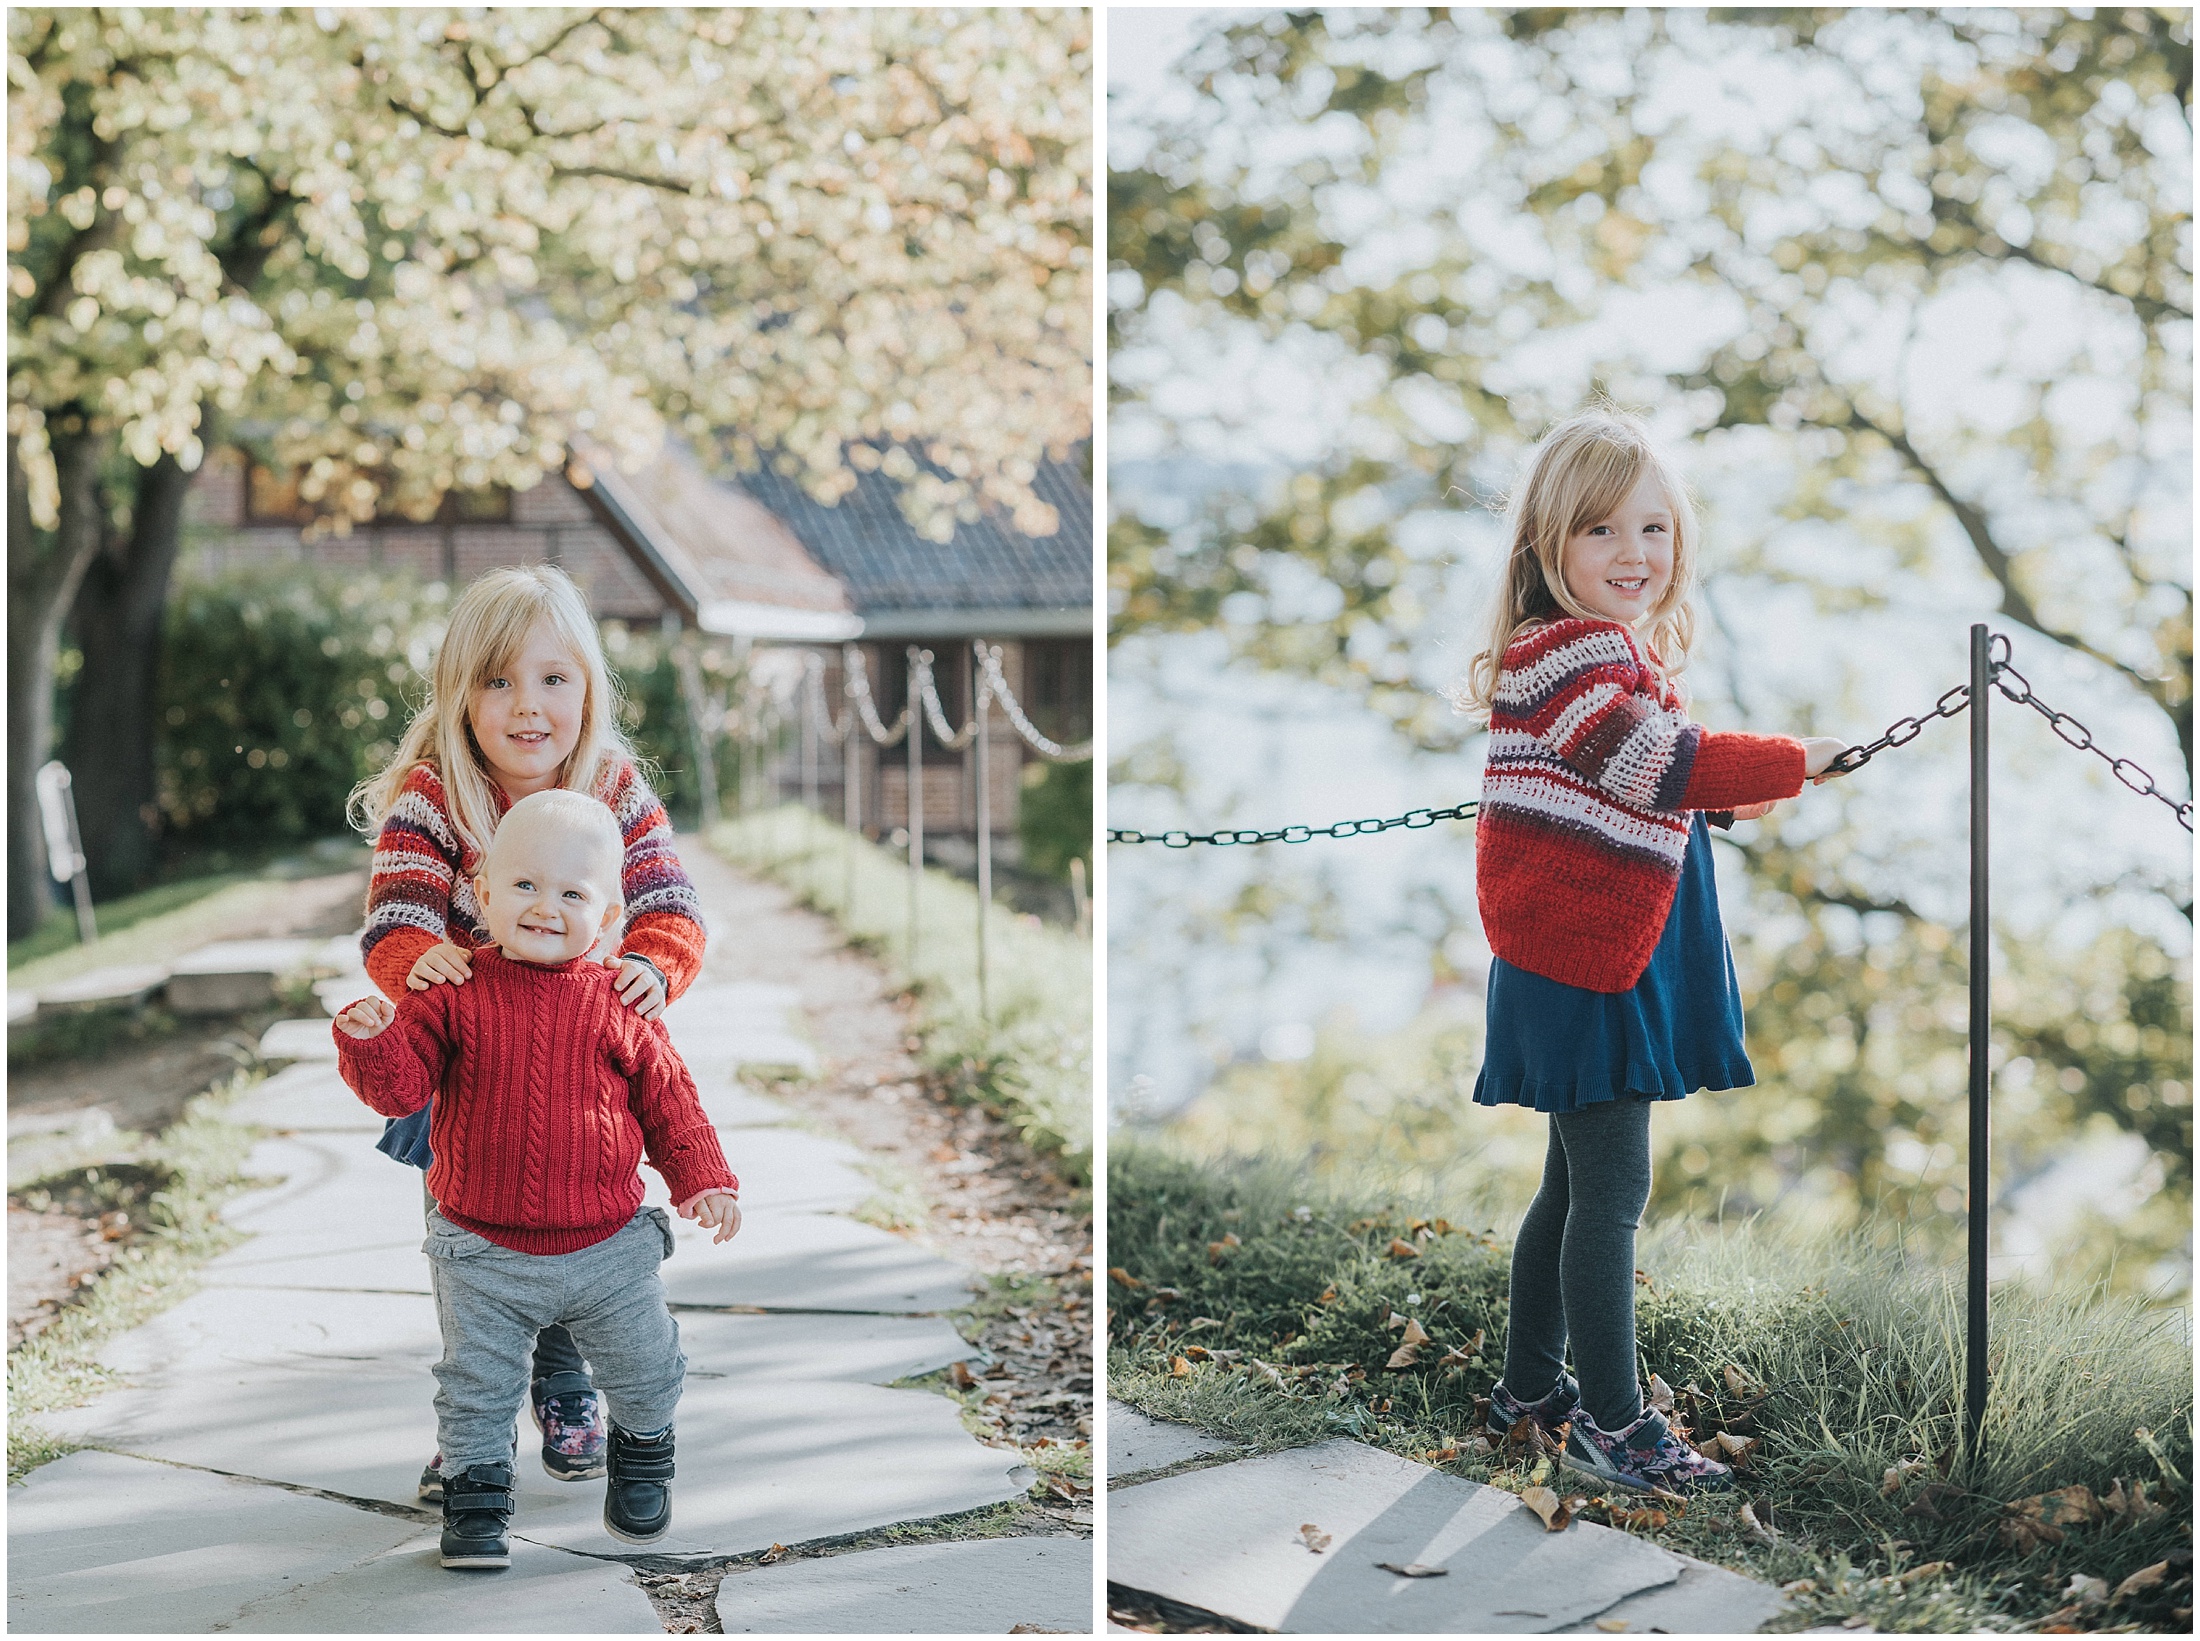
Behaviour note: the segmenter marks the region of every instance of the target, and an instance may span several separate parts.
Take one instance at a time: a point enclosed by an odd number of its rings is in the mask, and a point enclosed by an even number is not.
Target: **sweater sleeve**
[[[1644,810],[1724,809],[1800,793],[1805,755],[1801,743],[1791,737],[1704,731],[1677,705],[1665,705],[1643,687],[1649,675],[1631,634],[1616,623],[1577,621],[1559,623],[1535,637],[1514,676],[1501,683],[1499,710],[1532,735],[1575,773],[1622,803]]]
[[[664,1177],[673,1203],[683,1205],[711,1189],[738,1191],[738,1182],[726,1163],[716,1130],[703,1111],[692,1075],[657,1022],[634,1019],[628,1053],[629,1103],[642,1129],[647,1160]]]
[[[652,961],[665,976],[669,1001],[681,997],[701,969],[705,943],[699,898],[674,849],[672,828],[663,805],[632,764],[621,770],[607,799],[620,823],[625,842],[623,889],[628,912],[618,954],[634,953]]]
[[[424,764],[413,769],[379,831],[372,860],[362,952],[368,975],[385,995],[402,1002],[408,995],[406,979],[419,956],[447,938],[451,901],[462,866],[462,850],[448,817],[442,783]]]
[[[452,987],[443,986],[405,995],[391,1024],[375,1037],[355,1039],[332,1022],[340,1074],[368,1107],[389,1118],[403,1118],[427,1106],[441,1083],[452,1050],[451,1013],[456,997]]]

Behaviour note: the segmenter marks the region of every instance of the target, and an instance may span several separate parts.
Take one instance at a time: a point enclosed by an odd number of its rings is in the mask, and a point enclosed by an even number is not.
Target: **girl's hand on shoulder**
[[[396,1008],[389,1000],[379,995],[373,995],[352,1004],[336,1017],[335,1025],[347,1035],[356,1039],[368,1039],[379,1035],[394,1020]]]
[[[615,991],[623,1003],[632,1008],[644,1019],[654,1019],[663,1013],[667,1003],[665,981],[651,964],[629,954],[616,959],[619,976],[615,984]]]
[[[409,972],[406,984],[410,990],[426,990],[430,985],[442,983],[462,984],[471,978],[470,950],[449,942],[439,942],[420,957]]]
[[[1802,742],[1806,756],[1805,773],[1816,785],[1835,777],[1825,773],[1828,767],[1851,743],[1843,739],[1830,737],[1805,737]]]

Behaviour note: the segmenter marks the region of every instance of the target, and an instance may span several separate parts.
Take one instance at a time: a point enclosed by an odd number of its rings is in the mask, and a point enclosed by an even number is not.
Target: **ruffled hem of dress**
[[[1592,1105],[1629,1097],[1663,1101],[1680,1100],[1693,1090],[1719,1091],[1755,1086],[1754,1068],[1745,1061],[1738,1067],[1729,1065],[1712,1072],[1675,1072],[1669,1075],[1643,1067],[1630,1066],[1624,1076],[1606,1085],[1550,1085],[1520,1079],[1509,1082],[1502,1092],[1491,1090],[1486,1074],[1478,1078],[1471,1102],[1481,1106],[1522,1105],[1547,1114],[1565,1114]]]

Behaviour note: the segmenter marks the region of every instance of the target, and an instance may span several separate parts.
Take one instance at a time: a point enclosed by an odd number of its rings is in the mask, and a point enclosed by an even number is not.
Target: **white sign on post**
[[[69,770],[56,759],[42,766],[34,777],[48,856],[49,869],[56,882],[71,884],[81,940],[88,943],[97,937],[75,811]]]

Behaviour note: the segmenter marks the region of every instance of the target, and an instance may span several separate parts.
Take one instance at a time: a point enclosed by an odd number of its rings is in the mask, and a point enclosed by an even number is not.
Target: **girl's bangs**
[[[1630,496],[1645,469],[1652,465],[1648,453],[1638,445],[1600,441],[1583,451],[1573,477],[1578,488],[1572,497],[1561,540],[1570,540],[1575,534],[1612,514]]]

